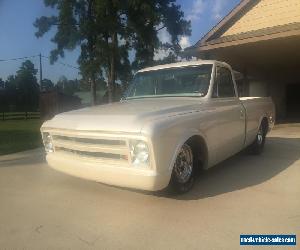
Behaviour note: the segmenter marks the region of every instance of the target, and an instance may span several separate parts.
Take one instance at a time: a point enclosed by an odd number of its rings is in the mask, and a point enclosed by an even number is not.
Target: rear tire
[[[254,142],[250,147],[251,153],[257,155],[261,154],[263,151],[265,143],[266,137],[266,131],[265,127],[263,123],[261,123],[261,124],[258,131],[256,138]]]
[[[177,156],[174,164],[170,182],[169,185],[170,190],[174,193],[180,194],[188,192],[193,186],[195,178],[195,174],[196,168],[195,169],[196,160],[193,153],[192,147],[186,142],[187,143],[183,144]]]

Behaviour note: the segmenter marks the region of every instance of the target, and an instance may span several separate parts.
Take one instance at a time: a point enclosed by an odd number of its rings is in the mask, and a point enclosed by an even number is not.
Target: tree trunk
[[[113,100],[113,89],[111,75],[111,70],[109,71],[108,80],[108,87],[107,85],[108,89],[107,87],[108,95],[108,101],[110,104]]]
[[[111,37],[112,41],[112,49],[110,57],[110,64],[108,80],[108,100],[110,103],[114,101],[115,97],[115,82],[116,78],[115,65],[115,55],[117,43],[117,36],[116,32],[113,32]]]
[[[92,77],[91,80],[91,91],[92,101],[92,105],[96,105],[97,104],[96,95],[96,82],[94,77]]]
[[[95,39],[93,35],[93,32],[90,28],[87,41],[88,46],[88,50],[90,63],[91,63],[94,61],[95,53]],[[92,105],[96,105],[97,102],[96,97],[96,87],[95,72],[91,72],[89,73],[90,77],[89,79],[90,83],[91,89]],[[94,2],[95,1],[91,0],[89,1],[88,2],[88,7],[87,14],[88,18],[91,23],[94,22],[92,14],[92,11]]]

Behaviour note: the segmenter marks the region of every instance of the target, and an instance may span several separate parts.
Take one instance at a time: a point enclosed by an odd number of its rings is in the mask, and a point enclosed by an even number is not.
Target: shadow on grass
[[[41,121],[37,120],[20,120],[22,121],[16,120],[18,121],[8,121],[0,122],[0,155],[3,155],[18,152],[35,148],[40,147],[42,144],[41,137],[39,129],[41,125]]]
[[[0,131],[0,155],[3,155],[16,152],[32,149],[42,146],[41,138],[40,134],[34,131],[26,131],[18,130],[16,131],[12,130],[10,131]]]

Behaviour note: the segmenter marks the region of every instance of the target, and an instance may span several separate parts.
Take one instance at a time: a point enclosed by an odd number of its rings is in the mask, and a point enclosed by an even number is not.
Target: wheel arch
[[[181,148],[184,144],[184,143],[188,143],[192,148],[193,154],[197,154],[198,159],[201,160],[201,169],[205,169],[207,165],[208,161],[208,147],[204,135],[200,133],[188,133],[180,139],[175,150],[171,163],[169,167],[170,171],[174,170],[173,169],[176,158]]]
[[[263,128],[263,130],[265,134],[267,134],[269,130],[269,121],[266,115],[263,115],[260,120],[259,124],[259,128],[262,124]]]

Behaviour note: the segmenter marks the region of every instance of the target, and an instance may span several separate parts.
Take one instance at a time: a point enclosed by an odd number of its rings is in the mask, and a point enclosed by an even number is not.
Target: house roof
[[[205,42],[214,38],[224,32],[224,30],[231,26],[234,22],[235,21],[241,17],[247,10],[258,2],[258,0],[241,0],[239,4],[233,9],[229,13],[203,37],[196,43],[196,47],[198,44],[198,46]]]
[[[245,43],[253,41],[265,40],[271,38],[281,37],[285,34],[288,35],[295,34],[300,35],[300,23],[298,22],[258,29],[231,35],[222,35],[240,19],[252,8],[260,2],[260,0],[242,0],[238,5],[204,36],[194,45],[188,48],[186,48],[185,53],[188,54],[195,52],[195,50],[200,51],[214,49],[219,47],[223,47]]]

